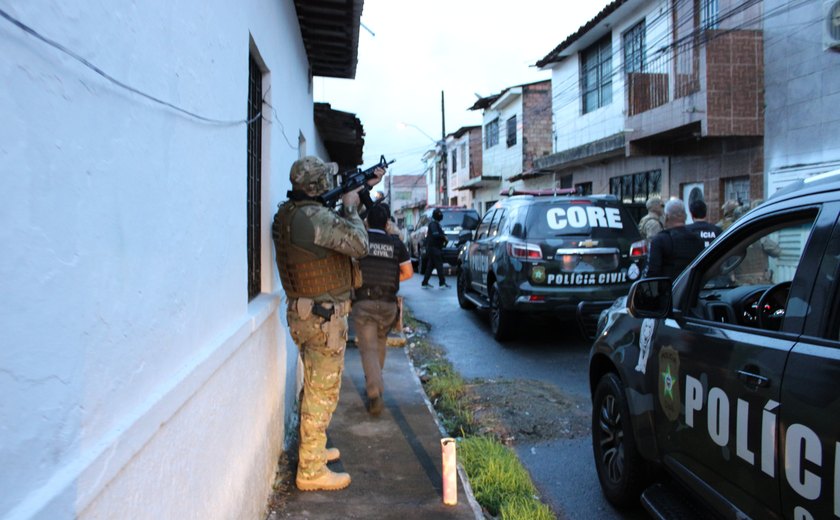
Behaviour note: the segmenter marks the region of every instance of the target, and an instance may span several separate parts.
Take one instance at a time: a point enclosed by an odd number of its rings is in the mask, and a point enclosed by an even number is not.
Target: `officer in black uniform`
[[[686,219],[685,206],[682,200],[672,199],[666,203],[664,212],[665,218],[665,229],[655,235],[651,241],[646,269],[645,277],[668,277],[674,280],[683,270],[705,247],[703,240],[697,235],[686,229],[685,223]]]
[[[369,243],[367,256],[359,260],[362,273],[362,286],[354,291],[351,316],[361,357],[366,380],[367,408],[371,415],[378,416],[384,407],[382,370],[385,362],[388,334],[397,319],[398,313],[397,293],[399,288],[400,281],[410,278],[413,274],[410,257],[404,244],[397,236],[387,233],[386,229],[390,216],[387,208],[383,205],[374,205],[367,216]]]
[[[421,285],[424,289],[430,287],[429,283],[433,268],[437,270],[440,288],[445,288],[449,287],[446,283],[443,267],[442,254],[442,250],[446,243],[446,237],[440,222],[443,218],[443,212],[439,209],[435,209],[432,214],[432,220],[427,227],[426,242],[426,252],[427,256],[426,260],[424,278]]]
[[[708,222],[706,219],[707,213],[707,206],[703,200],[699,199],[692,201],[689,205],[689,210],[694,221],[692,224],[685,225],[687,230],[695,234],[704,241],[705,247],[708,247],[715,238],[722,233],[722,229],[718,226]]]

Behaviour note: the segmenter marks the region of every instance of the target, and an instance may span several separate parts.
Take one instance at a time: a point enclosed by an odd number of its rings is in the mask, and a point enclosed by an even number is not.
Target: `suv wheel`
[[[490,323],[491,331],[495,339],[499,341],[510,339],[513,326],[513,312],[505,309],[501,306],[501,298],[499,294],[498,286],[494,281],[490,288]]]
[[[458,269],[458,274],[456,284],[457,295],[459,306],[463,309],[471,310],[475,308],[475,305],[465,297],[465,293],[468,283],[466,270],[462,268]]]
[[[630,420],[629,410],[620,379],[613,373],[607,373],[599,381],[594,394],[592,417],[592,442],[594,458],[598,476],[603,493],[609,502],[618,507],[638,506],[641,493],[649,485],[650,473],[646,463],[637,450]]]

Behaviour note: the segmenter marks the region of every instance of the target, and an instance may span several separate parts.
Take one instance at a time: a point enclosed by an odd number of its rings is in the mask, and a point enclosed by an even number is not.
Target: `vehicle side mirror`
[[[461,231],[460,232],[458,236],[458,245],[463,244],[471,240],[472,238],[472,231],[470,230],[465,229]]]
[[[474,215],[469,214],[465,214],[462,224],[462,228],[466,229],[471,230],[476,228],[478,224],[478,219],[473,216]]]
[[[632,285],[627,298],[627,306],[629,314],[635,318],[649,318],[662,319],[667,317],[672,308],[672,282],[670,278],[664,277],[658,277],[639,280]]]

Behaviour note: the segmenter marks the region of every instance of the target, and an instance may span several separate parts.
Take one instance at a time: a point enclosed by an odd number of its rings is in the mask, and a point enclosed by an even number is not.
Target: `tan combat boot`
[[[346,488],[351,483],[351,479],[349,473],[339,473],[328,470],[325,473],[318,477],[311,479],[305,479],[299,474],[296,479],[296,485],[299,490],[304,491],[327,490],[340,490]]]
[[[326,459],[327,463],[336,461],[340,459],[340,453],[339,449],[332,447],[334,448],[327,448],[325,451]]]

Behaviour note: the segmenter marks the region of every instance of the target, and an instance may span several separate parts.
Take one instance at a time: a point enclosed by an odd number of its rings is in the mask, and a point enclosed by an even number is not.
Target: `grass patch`
[[[442,350],[426,340],[424,336],[418,334],[408,341],[407,351],[420,375],[424,388],[438,415],[445,430],[451,435],[458,438],[458,459],[465,469],[476,499],[492,516],[505,520],[554,520],[555,516],[545,504],[541,503],[529,475],[514,452],[495,437],[473,435],[480,427],[469,404],[465,382],[446,358]],[[424,330],[425,326],[414,318],[409,309],[404,308],[404,322],[415,331]]]
[[[471,485],[477,500],[494,516],[499,516],[503,519],[512,519],[546,520],[555,518],[549,508],[539,501],[536,490],[527,471],[523,467],[514,452],[494,439],[487,437],[466,437],[459,444],[459,459],[469,476]]]

